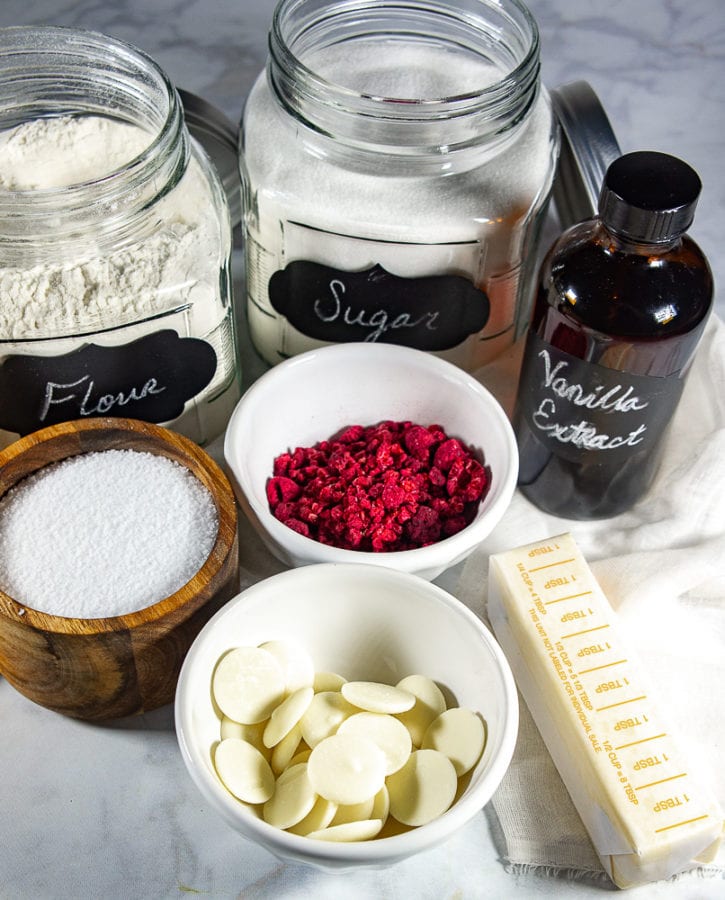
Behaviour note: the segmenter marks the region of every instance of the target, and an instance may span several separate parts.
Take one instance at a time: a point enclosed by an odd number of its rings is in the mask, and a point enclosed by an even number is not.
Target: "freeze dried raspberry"
[[[279,502],[273,509],[273,516],[284,523],[284,522],[295,517],[297,506],[292,502]]]
[[[292,461],[292,456],[288,453],[282,453],[274,460],[273,475],[276,476],[282,476],[287,475]]]
[[[301,491],[300,486],[286,476],[278,476],[270,479],[267,485],[266,491],[268,501],[272,507],[276,506],[279,502],[287,502],[295,499],[300,495]]]
[[[429,451],[432,445],[436,443],[436,437],[427,429],[419,425],[411,425],[405,433],[404,441],[406,449],[417,459],[428,460]]]
[[[440,425],[423,426],[408,421],[398,422],[387,420],[371,426],[352,425],[344,429],[335,437],[315,445],[280,454],[274,461],[273,474],[267,486],[268,501],[275,517],[295,530],[323,543],[343,548],[371,552],[387,552],[425,546],[459,531],[472,521],[479,503],[489,488],[490,472],[478,462],[463,443],[447,435]]]
[[[450,517],[443,521],[442,530],[446,536],[450,536],[460,531],[468,525],[469,523],[463,515]]]
[[[437,511],[442,517],[449,517],[461,515],[466,510],[466,504],[462,497],[458,496],[449,497],[447,496],[439,496],[431,499],[430,503],[431,507]]]
[[[363,426],[359,425],[354,425],[348,427],[338,434],[334,441],[344,444],[354,443],[360,441],[364,434],[365,430]]]
[[[487,481],[486,470],[473,458],[464,459],[460,458],[454,461],[449,470],[446,485],[449,496],[460,495],[464,501],[469,502],[480,499]]]
[[[305,523],[294,518],[289,518],[284,521],[285,525],[294,531],[306,537],[311,537],[311,532],[309,526]]]
[[[431,424],[428,428],[429,433],[433,436],[436,443],[440,443],[448,439],[448,436],[445,431],[440,425],[436,424]]]
[[[435,542],[439,539],[441,531],[441,526],[439,514],[433,509],[427,506],[421,506],[413,515],[406,526],[406,531],[412,543],[422,547]]]
[[[395,528],[393,522],[385,525],[378,525],[374,530],[372,534],[371,547],[374,552],[379,552],[392,549],[399,536],[400,530]]]
[[[455,438],[451,438],[442,442],[435,452],[432,465],[446,473],[456,461],[469,455],[459,441]]]

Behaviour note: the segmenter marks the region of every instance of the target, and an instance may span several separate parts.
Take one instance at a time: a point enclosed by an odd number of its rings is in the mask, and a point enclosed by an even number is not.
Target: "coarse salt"
[[[210,493],[188,469],[168,458],[134,450],[107,450],[82,454],[45,467],[18,484],[0,500],[0,588],[17,602],[41,612],[68,617],[97,618],[121,615],[141,610],[171,595],[189,581],[202,566],[214,544],[218,529],[218,513]]]

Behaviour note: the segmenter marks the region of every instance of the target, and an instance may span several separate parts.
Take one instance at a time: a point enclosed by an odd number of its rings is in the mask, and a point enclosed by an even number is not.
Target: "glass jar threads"
[[[538,229],[549,197],[559,147],[548,96],[539,83],[539,38],[533,17],[519,0],[425,0],[421,2],[281,0],[273,17],[268,65],[249,94],[242,119],[241,164],[244,189],[248,321],[253,344],[269,364],[328,342],[381,340],[435,352],[470,371],[488,362],[512,343],[526,324]]]
[[[0,51],[0,436],[2,442],[63,420],[101,415],[120,415],[167,425],[203,444],[222,431],[240,391],[229,276],[231,233],[227,204],[217,175],[205,154],[188,135],[178,95],[162,70],[141,51],[105,35],[63,28],[21,27],[3,29]]]

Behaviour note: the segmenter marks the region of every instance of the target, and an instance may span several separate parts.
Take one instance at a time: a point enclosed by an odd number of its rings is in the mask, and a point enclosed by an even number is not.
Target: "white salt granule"
[[[81,455],[47,466],[18,484],[0,502],[0,588],[14,600],[39,611],[55,615],[90,619],[127,614],[147,607],[177,591],[201,568],[214,544],[218,529],[218,514],[210,493],[188,469],[165,457],[132,450],[105,450]]]

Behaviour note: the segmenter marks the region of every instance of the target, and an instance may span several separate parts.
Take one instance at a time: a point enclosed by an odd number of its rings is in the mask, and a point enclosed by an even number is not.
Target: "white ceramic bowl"
[[[490,534],[505,513],[515,489],[518,470],[518,455],[513,430],[500,404],[480,383],[462,370],[430,354],[396,345],[349,343],[324,347],[293,357],[265,373],[241,398],[230,419],[225,436],[224,455],[238,502],[271,552],[288,567],[320,562],[349,562],[383,565],[432,579],[463,559]],[[405,551],[378,553],[338,549],[299,534],[277,520],[270,511],[264,487],[272,473],[273,460],[283,451],[312,446],[352,424],[372,425],[384,420],[409,421],[424,425],[440,424],[449,436],[462,439],[491,469],[492,484],[473,521],[461,531],[430,546]]]
[[[418,577],[379,566],[335,564],[319,564],[286,571],[253,585],[228,603],[200,632],[186,657],[178,684],[175,709],[177,734],[184,762],[206,801],[236,830],[281,858],[330,869],[386,866],[443,842],[483,808],[499,784],[509,764],[517,737],[518,709],[516,689],[508,663],[491,633],[467,607],[442,589]],[[257,818],[224,788],[213,770],[212,750],[219,738],[220,720],[211,698],[212,673],[219,658],[231,647],[258,644],[271,639],[295,640],[309,651],[318,670],[336,671],[350,680],[371,680],[394,684],[409,673],[425,674],[437,682],[451,701],[480,713],[486,724],[486,745],[463,794],[446,813],[428,824],[399,835],[359,843],[335,844],[286,833]]]

